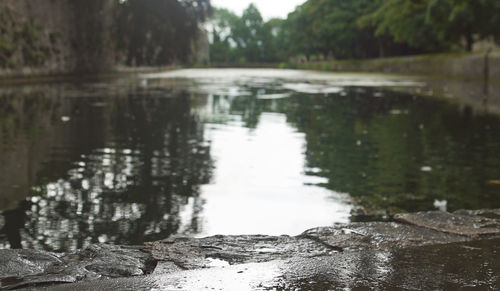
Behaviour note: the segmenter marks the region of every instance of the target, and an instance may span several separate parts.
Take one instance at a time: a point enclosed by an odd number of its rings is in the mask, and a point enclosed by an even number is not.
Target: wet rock
[[[500,250],[500,240],[496,239],[433,245],[385,250],[370,249],[359,252],[345,252],[336,256],[293,260],[287,262],[286,267],[282,269],[282,274],[272,281],[265,284],[268,290],[275,288],[279,290],[339,290],[343,289],[368,290],[459,290],[463,289],[496,290],[500,287],[500,261],[498,257]]]
[[[138,267],[134,265],[121,264],[117,265],[112,265],[105,263],[99,263],[97,264],[92,264],[84,267],[87,270],[93,272],[102,276],[111,277],[111,278],[116,277],[128,277],[135,276],[144,275],[143,270]]]
[[[28,250],[2,250],[0,258],[0,279],[15,277],[22,277],[44,273],[52,265],[61,263],[61,261],[56,254],[42,251]]]
[[[76,277],[71,275],[45,274],[36,276],[30,277],[29,276],[29,280],[22,278],[9,278],[1,280],[2,286],[1,284],[2,289],[12,290],[27,287],[33,287],[50,285],[68,283],[73,283],[78,281]]]
[[[397,223],[374,222],[370,223],[354,223],[346,225],[334,227],[322,227],[309,230],[300,235],[304,237],[310,238],[329,246],[340,249],[353,251],[356,250],[373,248],[382,249],[398,248],[427,245],[432,244],[440,244],[463,241],[467,239],[460,236],[454,235],[414,226]]]
[[[22,287],[62,283],[74,282],[82,280],[90,280],[102,277],[111,278],[143,275],[152,271],[151,263],[149,254],[142,252],[139,247],[128,247],[104,245],[94,245],[85,249],[66,254],[54,254],[41,251],[25,250],[0,250],[0,275],[1,283],[0,287],[10,289],[14,289]]]
[[[463,289],[500,290],[500,261],[498,257],[500,250],[500,242],[497,238],[478,241],[403,248],[398,248],[390,250],[366,249],[362,251],[337,253],[331,256],[309,257],[294,257],[290,259],[259,263],[250,263],[220,268],[208,268],[175,272],[167,275],[126,278],[111,280],[97,280],[48,288],[47,290],[199,290],[361,290],[458,290]]]
[[[454,212],[454,214],[464,215],[468,215],[484,217],[495,220],[497,224],[500,222],[500,209],[483,209],[481,210],[459,210]]]
[[[184,270],[178,266],[173,262],[167,261],[160,261],[162,262],[158,262],[152,274],[153,275],[163,275],[181,271]]]
[[[307,238],[284,236],[275,237],[259,235],[245,235],[241,236],[216,236],[198,239],[180,238],[161,241],[146,244],[145,250],[151,252],[154,259],[161,261],[172,261],[178,266],[184,269],[193,269],[210,267],[210,259],[217,259],[225,261],[231,265],[238,264],[258,262],[262,262],[293,257],[298,255],[308,257],[313,256],[328,255],[335,251],[330,247],[326,246]]]
[[[199,249],[192,246],[187,242],[182,241],[177,241],[155,242],[146,244],[146,251],[150,252],[153,258],[158,261],[169,261],[184,269],[190,269],[201,268],[205,266],[205,261]]]
[[[299,288],[308,282],[316,282],[318,289],[357,288],[413,288],[411,282],[404,278],[418,277],[429,282],[416,288],[431,289],[440,288],[418,272],[418,266],[404,264],[415,261],[432,264],[429,271],[437,271],[442,260],[426,261],[426,254],[456,257],[459,264],[467,264],[473,254],[482,254],[484,262],[490,262],[482,249],[466,244],[471,241],[487,238],[487,242],[498,243],[500,210],[464,211],[452,213],[432,212],[396,215],[396,222],[355,223],[310,229],[298,236],[266,236],[262,235],[214,236],[200,239],[176,237],[139,246],[129,246],[93,245],[81,250],[65,254],[58,254],[29,250],[0,250],[0,287],[13,289],[25,287],[42,286],[73,282],[90,281],[94,283],[69,285],[85,291],[87,287],[103,290],[170,289],[198,287],[190,278],[197,278],[203,282],[213,282],[214,278],[219,278],[220,282],[212,286],[220,286],[224,290],[232,290],[225,283],[238,278],[234,286],[242,287],[241,282],[250,289]],[[498,249],[485,242],[494,258],[498,258]],[[453,280],[447,273],[433,279]],[[474,278],[465,274],[460,269],[457,274],[463,277]],[[263,274],[271,279],[271,283],[261,280]],[[487,265],[485,271],[498,270],[498,265],[490,270]],[[456,286],[466,286],[466,279]],[[121,288],[129,284],[138,288]],[[491,275],[488,280],[499,280]],[[142,279],[123,279],[137,277]],[[454,265],[450,262],[446,267]],[[342,282],[352,282],[346,285]]]
[[[453,213],[439,211],[414,213],[410,214],[398,214],[393,218],[397,221],[413,225],[435,230],[440,232],[453,234],[470,237],[475,237],[496,235],[500,235],[500,220],[479,215],[487,213],[485,210],[474,212],[460,211]],[[489,211],[494,214],[498,212],[498,210]]]

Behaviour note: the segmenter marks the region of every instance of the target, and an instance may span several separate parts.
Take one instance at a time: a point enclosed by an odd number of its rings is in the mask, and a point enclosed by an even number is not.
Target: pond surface
[[[427,87],[421,81],[400,77],[332,74],[279,70],[182,70],[164,73],[84,82],[41,84],[0,88],[0,248],[25,247],[58,251],[72,250],[93,243],[140,244],[145,241],[159,240],[175,234],[197,236],[221,234],[245,234],[296,235],[309,228],[353,221],[383,220],[398,212],[492,208],[500,207],[500,117],[443,98],[422,96]]]

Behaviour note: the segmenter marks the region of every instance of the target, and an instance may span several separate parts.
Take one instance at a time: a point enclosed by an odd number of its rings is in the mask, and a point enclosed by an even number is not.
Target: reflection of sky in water
[[[215,123],[207,122],[204,126],[204,144],[210,145],[212,158],[216,161],[211,183],[201,187],[200,197],[188,197],[185,203],[179,203],[177,211],[163,214],[166,222],[170,216],[178,221],[178,232],[200,236],[220,234],[298,234],[306,229],[321,225],[329,225],[335,222],[348,222],[350,208],[340,195],[315,184],[325,182],[324,178],[304,175],[305,155],[305,136],[286,123],[286,115],[275,113],[262,113],[257,128],[248,129],[241,120],[241,116],[229,114],[231,102],[225,98],[217,99],[209,98],[209,102],[197,110],[203,119],[221,121]],[[75,168],[68,171],[68,177],[48,184],[40,191],[46,193],[46,199],[31,198],[41,210],[41,217],[38,226],[48,238],[60,238],[60,228],[68,231],[70,240],[78,231],[82,220],[89,225],[88,231],[93,232],[95,226],[113,222],[123,232],[131,231],[128,225],[141,221],[147,210],[143,204],[111,200],[103,204],[103,199],[111,195],[125,195],[137,182],[141,166],[144,162],[140,150],[103,148],[95,150],[89,155],[82,155],[82,161],[74,162]],[[70,202],[79,220],[69,217],[52,221],[49,211],[53,208],[46,204],[62,201]],[[170,161],[166,152],[153,151],[151,177],[161,178],[166,174],[162,170]],[[98,237],[99,242],[115,242],[123,233],[101,233]],[[145,227],[145,234],[152,234],[163,231],[155,220]],[[57,239],[44,241],[57,249],[63,247]],[[85,243],[91,243],[90,237]]]
[[[263,113],[260,118],[258,127],[253,130],[243,127],[241,121],[233,121],[224,125],[206,124],[206,138],[212,141],[212,155],[216,162],[213,184],[202,186],[202,197],[207,201],[204,205],[202,235],[225,234],[298,234],[306,229],[321,225],[328,225],[334,222],[348,222],[350,207],[345,204],[336,193],[314,185],[314,183],[324,182],[322,178],[304,176],[304,158],[305,141],[304,134],[298,132],[286,123],[286,115],[274,113]]]

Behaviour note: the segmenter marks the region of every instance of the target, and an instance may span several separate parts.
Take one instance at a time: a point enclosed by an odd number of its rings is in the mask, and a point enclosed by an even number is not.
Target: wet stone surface
[[[407,214],[400,214],[395,216],[395,220],[398,221],[435,230],[442,232],[472,237],[476,237],[492,235],[500,235],[500,210],[486,210],[472,211],[462,210],[454,212],[453,214],[445,212],[434,212]]]
[[[295,237],[285,236],[274,237],[257,235],[251,236],[217,236],[198,239],[177,239],[162,241],[146,244],[146,250],[149,249],[155,260],[164,261],[173,261],[179,266],[185,269],[193,269],[209,267],[213,259],[224,261],[231,265],[247,263],[257,263],[289,258],[297,255],[307,257],[321,256],[333,254],[336,250],[328,246],[307,238],[300,236]]]
[[[455,213],[431,212],[398,215],[395,222],[354,223],[311,229],[298,236],[269,236],[257,235],[235,236],[214,236],[200,239],[176,237],[139,246],[94,245],[79,251],[63,254],[29,250],[0,250],[0,280],[2,289],[43,288],[69,290],[148,290],[152,289],[195,290],[199,289],[244,290],[293,290],[297,288],[324,290],[339,288],[391,288],[424,289],[470,287],[498,288],[500,279],[499,252],[500,241],[499,210],[461,211]]]
[[[11,289],[33,286],[62,283],[70,283],[85,280],[91,280],[103,277],[111,278],[136,276],[148,273],[148,264],[150,260],[149,254],[140,251],[139,247],[129,247],[105,245],[93,245],[83,250],[66,254],[57,254],[39,251],[27,250],[0,250],[0,280],[2,288]]]

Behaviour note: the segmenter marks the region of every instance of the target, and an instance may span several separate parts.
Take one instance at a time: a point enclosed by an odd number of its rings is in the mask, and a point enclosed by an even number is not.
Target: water
[[[427,88],[421,81],[400,77],[327,74],[271,70],[184,70],[143,76],[72,83],[40,84],[0,88],[0,226],[0,247],[25,247],[58,251],[80,248],[92,243],[136,244],[165,238],[174,234],[201,236],[220,234],[298,234],[308,228],[346,222],[387,219],[391,214],[404,211],[474,209],[500,207],[500,116],[440,98],[416,95]]]

